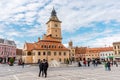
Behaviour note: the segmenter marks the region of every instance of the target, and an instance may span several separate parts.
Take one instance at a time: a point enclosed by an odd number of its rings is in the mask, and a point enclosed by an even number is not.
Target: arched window
[[[54,48],[54,45],[52,45],[52,48]]]
[[[59,55],[61,55],[61,52],[59,52]]]
[[[64,63],[66,63],[66,58],[64,58]]]
[[[57,24],[53,25],[56,27],[57,27]]]
[[[45,51],[44,53],[43,51],[43,55],[46,55]]]
[[[43,48],[43,45],[41,45],[41,48]]]
[[[31,55],[33,54],[31,53],[30,51],[26,54],[30,56]]]
[[[51,45],[49,45],[49,48],[51,48]]]
[[[58,55],[56,54],[58,53],[54,52],[54,56]]]
[[[47,48],[45,44],[44,47],[45,48]]]
[[[60,49],[60,46],[59,47]]]
[[[38,55],[41,55],[40,51],[39,53],[38,51]]]
[[[66,54],[66,52],[64,52],[64,57]]]
[[[59,58],[59,62],[61,62],[61,58]]]
[[[49,57],[51,54],[50,50],[48,53]]]

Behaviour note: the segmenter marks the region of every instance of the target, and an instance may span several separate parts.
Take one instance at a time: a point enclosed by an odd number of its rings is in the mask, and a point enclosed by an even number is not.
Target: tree
[[[3,59],[3,58],[0,57],[0,63],[2,63]]]
[[[14,60],[15,59],[11,57],[9,61],[9,65],[12,66],[13,66]]]

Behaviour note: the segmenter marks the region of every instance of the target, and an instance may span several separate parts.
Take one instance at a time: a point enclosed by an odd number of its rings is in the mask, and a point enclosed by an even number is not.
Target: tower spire
[[[56,12],[53,6],[53,9],[51,13],[51,17],[54,16],[56,16]]]
[[[45,24],[47,24],[51,21],[60,22],[61,24],[61,21],[57,18],[57,14],[54,8],[55,7],[53,7],[49,21]]]

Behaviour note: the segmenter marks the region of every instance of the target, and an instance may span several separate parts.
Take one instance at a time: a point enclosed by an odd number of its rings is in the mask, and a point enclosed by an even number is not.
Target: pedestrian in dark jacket
[[[24,68],[25,63],[23,61],[22,64],[22,68]]]
[[[49,65],[48,64],[47,60],[46,59],[43,63],[43,70],[45,75],[45,79],[47,76],[47,70]]]
[[[82,66],[80,61],[78,61],[78,67],[81,67]]]
[[[40,61],[39,64],[39,76],[40,78],[42,72],[42,77],[44,73],[43,72],[43,65],[44,65],[42,61]]]
[[[88,67],[90,67],[90,59],[87,60]]]
[[[118,65],[117,61],[114,61],[114,66],[115,64],[117,68],[118,66]]]
[[[107,63],[108,70],[111,71],[111,67],[110,62],[109,60]]]

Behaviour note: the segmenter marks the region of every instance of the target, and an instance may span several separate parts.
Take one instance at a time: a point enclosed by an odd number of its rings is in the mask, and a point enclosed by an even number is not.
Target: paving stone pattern
[[[72,66],[66,67],[60,67],[56,68],[50,67],[48,70],[48,77],[46,78],[42,77],[38,77],[39,67],[37,66],[32,66],[28,65],[23,68],[21,67],[23,66],[16,66],[18,65],[10,66],[9,66],[5,64],[0,64],[0,80],[120,80],[120,67],[117,67],[113,66],[111,71],[105,71],[104,66],[102,65],[97,66],[99,67],[92,67],[94,66],[88,67],[76,67]]]

